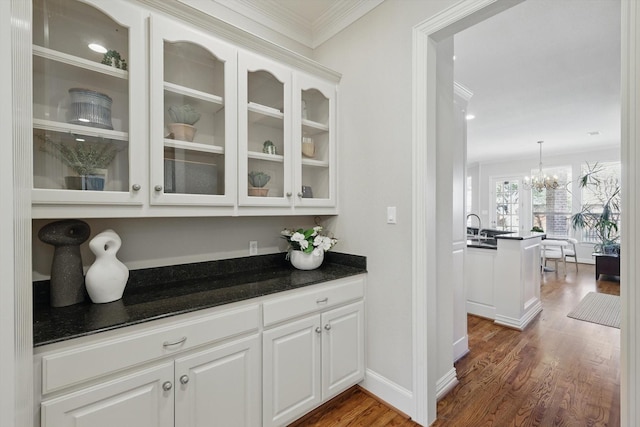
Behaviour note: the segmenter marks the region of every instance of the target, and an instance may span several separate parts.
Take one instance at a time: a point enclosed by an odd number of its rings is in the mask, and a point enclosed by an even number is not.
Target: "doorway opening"
[[[433,208],[437,203],[435,188],[435,166],[437,162],[436,146],[437,112],[436,96],[438,84],[436,79],[438,43],[474,24],[514,6],[518,2],[507,2],[489,0],[480,2],[472,1],[462,2],[414,28],[414,131],[413,146],[416,183],[414,190],[414,224],[416,232],[413,248],[414,322],[416,329],[414,336],[414,385],[416,408],[416,420],[426,425],[435,420],[435,370],[433,362],[437,356],[434,346],[437,335],[437,320],[434,316],[437,300],[435,267],[437,262],[437,251],[436,242],[428,237],[436,235]],[[635,112],[635,106],[625,105],[623,99],[623,126],[630,126],[630,111]],[[628,26],[623,33],[623,42],[635,28],[635,8]],[[631,382],[635,381],[633,367],[623,360],[622,369],[623,376],[631,374]],[[624,294],[626,283],[635,273],[634,269],[629,268],[621,284]],[[636,84],[625,82],[626,76],[633,75],[635,65],[623,70],[623,84]],[[636,397],[624,394],[630,392],[622,388],[622,404],[624,412],[627,399]],[[629,347],[635,347],[635,337],[623,334],[623,349],[625,345],[625,336],[630,342]],[[623,133],[622,142],[624,151],[629,149],[628,134]],[[635,159],[627,159],[623,158],[623,162],[632,163]],[[628,199],[634,198],[633,194],[627,194]],[[414,261],[427,259],[427,263]],[[636,135],[634,126],[631,134]],[[629,305],[622,310],[629,311]],[[636,302],[626,302],[632,306]],[[624,205],[629,206],[629,200]]]

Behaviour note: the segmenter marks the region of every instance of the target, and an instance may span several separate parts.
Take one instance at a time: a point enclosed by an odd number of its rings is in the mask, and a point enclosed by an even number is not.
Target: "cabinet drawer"
[[[107,374],[171,354],[252,331],[257,331],[259,326],[259,305],[252,305],[192,319],[161,327],[156,327],[130,333],[126,333],[121,336],[75,348],[43,354],[42,361],[42,392],[45,394]]]
[[[312,290],[304,291],[288,296],[274,299],[263,304],[264,327],[320,310],[364,297],[364,276],[355,276],[355,277],[322,285]]]

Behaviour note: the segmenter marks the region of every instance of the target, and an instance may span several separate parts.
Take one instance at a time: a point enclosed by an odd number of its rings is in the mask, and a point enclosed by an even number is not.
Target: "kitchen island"
[[[519,330],[523,330],[537,315],[542,309],[540,298],[540,243],[545,234],[539,233],[513,233],[494,235],[495,243],[480,239],[469,239],[465,264],[465,283],[467,292],[467,313],[491,319],[498,324]]]

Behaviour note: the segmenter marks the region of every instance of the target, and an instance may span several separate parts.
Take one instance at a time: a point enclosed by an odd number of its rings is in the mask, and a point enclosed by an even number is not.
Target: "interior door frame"
[[[414,185],[412,195],[413,200],[412,225],[415,232],[412,241],[413,343],[413,418],[422,425],[429,425],[436,419],[437,327],[436,308],[437,304],[436,281],[437,251],[435,237],[436,176],[437,80],[437,42],[515,5],[522,0],[463,0],[413,28],[412,113],[413,132],[412,141]],[[626,233],[622,236],[621,279],[622,321],[621,328],[621,423],[623,427],[635,425],[640,399],[640,340],[635,339],[640,328],[640,292],[627,283],[637,283],[640,273],[637,266],[640,254],[640,203],[637,207],[636,195],[640,187],[640,148],[636,142],[640,137],[636,124],[640,108],[640,85],[637,78],[640,68],[640,32],[637,28],[640,21],[640,6],[633,0],[621,0],[622,45],[621,62],[621,112],[622,132],[621,136],[625,214],[621,224]]]

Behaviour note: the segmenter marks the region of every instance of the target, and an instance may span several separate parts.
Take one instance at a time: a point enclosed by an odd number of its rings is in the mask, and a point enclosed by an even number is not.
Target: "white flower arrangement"
[[[281,232],[281,236],[289,242],[289,251],[294,250],[301,251],[305,253],[311,253],[316,256],[318,256],[331,249],[338,241],[336,238],[331,237],[321,234],[323,227],[319,226],[316,226],[310,229],[304,229],[292,230],[286,229]]]

